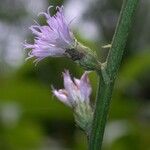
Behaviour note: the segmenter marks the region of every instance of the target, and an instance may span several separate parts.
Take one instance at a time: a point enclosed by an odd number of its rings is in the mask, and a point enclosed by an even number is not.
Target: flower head
[[[72,80],[68,70],[63,73],[64,83],[64,88],[66,89],[61,89],[59,90],[53,89],[53,94],[62,102],[72,108],[73,108],[75,120],[76,124],[84,131],[88,134],[90,134],[90,130],[92,125],[93,115],[93,109],[90,104],[90,100],[89,98],[92,90],[91,86],[89,82],[88,76],[88,72],[85,72],[80,79],[74,78]]]
[[[81,79],[73,78],[72,80],[71,77],[69,73],[69,71],[65,71],[63,74],[64,82],[64,88],[66,89],[61,89],[59,90],[53,89],[53,94],[61,101],[71,107],[73,107],[77,104],[81,102],[82,103],[86,102],[85,103],[89,104],[89,99],[91,92],[92,91],[91,86],[89,82],[88,76],[88,72],[86,72],[82,75]]]
[[[49,56],[53,57],[57,57],[64,56],[65,52],[65,49],[70,48],[74,43],[74,39],[73,35],[70,31],[69,26],[66,21],[64,15],[63,10],[63,6],[61,7],[57,7],[57,13],[53,16],[51,16],[49,10],[52,6],[50,6],[47,11],[47,13],[43,12],[39,14],[41,14],[45,16],[47,24],[42,26],[38,24],[34,25],[31,26],[30,29],[35,36],[34,43],[35,44],[32,44],[24,43],[25,49],[31,49],[31,51],[27,54],[29,55],[28,58],[36,58],[36,60],[37,62]]]

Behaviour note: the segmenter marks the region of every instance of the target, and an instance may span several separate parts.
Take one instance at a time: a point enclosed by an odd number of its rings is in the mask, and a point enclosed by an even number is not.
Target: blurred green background
[[[76,37],[83,43],[98,52],[100,59],[104,60],[108,52],[108,49],[101,49],[101,46],[110,43],[113,35],[121,6],[122,0],[36,0],[0,0],[0,150],[86,150],[86,138],[82,132],[75,126],[71,110],[55,99],[51,92],[51,85],[57,88],[62,88],[63,86],[61,71],[68,68],[73,76],[80,77],[83,71],[82,69],[71,61],[64,58],[57,59],[53,58],[48,58],[41,62],[35,67],[32,60],[25,62],[25,58],[28,53],[22,49],[22,44],[27,38],[27,41],[33,41],[33,37],[27,28],[34,23],[34,20],[38,20],[40,23],[44,23],[43,17],[38,18],[37,14],[42,11],[46,11],[47,7],[51,5],[55,6],[64,4],[65,10],[65,14],[68,21],[74,18],[71,27]],[[114,91],[110,112],[105,134],[103,148],[105,150],[150,150],[150,29],[150,0],[141,0],[128,41],[124,57]],[[97,80],[97,75],[91,72],[90,79],[93,88],[93,92],[91,98],[94,102]]]

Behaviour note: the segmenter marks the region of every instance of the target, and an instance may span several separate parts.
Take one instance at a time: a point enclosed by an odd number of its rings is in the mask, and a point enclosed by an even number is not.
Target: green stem
[[[109,110],[110,103],[115,80],[118,70],[119,69],[123,53],[127,39],[129,32],[130,27],[131,27],[134,14],[138,4],[139,0],[124,0],[124,2],[121,11],[118,23],[113,39],[111,48],[107,59],[107,63],[105,67],[105,70],[107,74],[107,77],[109,77],[109,81],[105,83],[104,75],[99,74],[99,78],[102,80],[99,83],[96,100],[96,106],[94,116],[93,125],[91,133],[89,140],[89,149],[92,150],[101,150],[101,149],[105,127]]]

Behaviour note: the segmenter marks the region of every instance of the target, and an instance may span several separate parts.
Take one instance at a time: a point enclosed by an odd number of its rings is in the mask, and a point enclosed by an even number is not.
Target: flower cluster
[[[65,50],[71,47],[74,43],[74,37],[69,28],[69,26],[66,21],[64,15],[63,10],[63,6],[61,7],[57,7],[57,13],[53,16],[50,15],[50,8],[52,8],[52,6],[50,6],[47,11],[47,13],[44,12],[40,13],[40,15],[44,15],[46,19],[47,25],[44,25],[42,26],[38,24],[36,25],[32,25],[30,28],[30,29],[35,36],[34,44],[25,43],[24,45],[25,49],[31,49],[31,51],[27,54],[29,55],[28,58],[36,58],[36,60],[37,62],[49,56],[53,57],[57,57],[64,56],[65,54]]]

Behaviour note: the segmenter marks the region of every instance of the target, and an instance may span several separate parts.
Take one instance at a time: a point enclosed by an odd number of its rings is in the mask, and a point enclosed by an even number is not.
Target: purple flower
[[[38,62],[43,59],[49,56],[54,57],[60,57],[65,55],[65,50],[73,46],[74,42],[74,37],[72,33],[70,31],[69,26],[66,21],[64,15],[63,10],[63,6],[61,7],[56,7],[57,11],[57,13],[53,16],[50,15],[49,10],[53,6],[50,6],[47,11],[47,13],[42,12],[40,14],[44,15],[46,19],[47,25],[42,26],[38,24],[36,25],[32,25],[30,28],[30,29],[35,36],[34,43],[34,44],[24,43],[25,49],[31,49],[31,50],[28,54],[28,58],[36,58],[36,60],[34,61]]]
[[[79,103],[80,102],[84,102],[88,104],[89,104],[89,100],[90,100],[89,98],[92,90],[91,86],[89,82],[88,76],[88,72],[86,72],[82,75],[81,79],[73,78],[72,80],[69,73],[69,71],[65,71],[63,74],[64,82],[64,88],[66,89],[61,89],[59,90],[53,89],[53,94],[61,101],[67,105],[71,107],[72,107]]]

